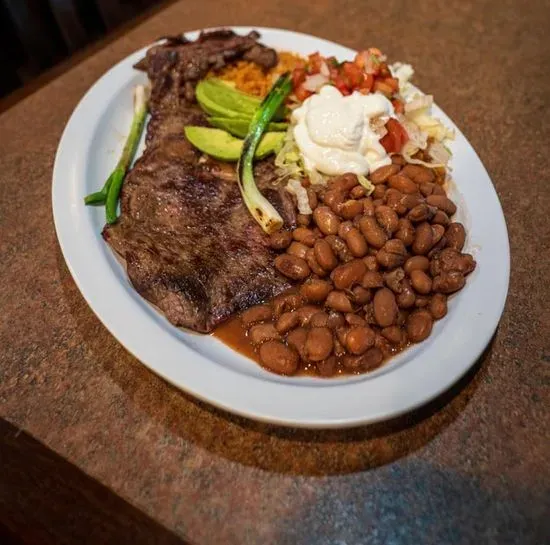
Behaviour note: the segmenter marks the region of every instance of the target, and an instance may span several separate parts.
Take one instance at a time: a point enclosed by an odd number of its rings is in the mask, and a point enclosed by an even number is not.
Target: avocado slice
[[[198,102],[202,109],[211,116],[229,117],[231,118],[244,116],[242,112],[229,109],[219,104],[219,103],[212,99],[207,90],[203,84],[203,79],[197,86],[195,90],[195,95]]]
[[[234,137],[224,130],[213,128],[197,126],[189,126],[184,129],[186,138],[197,148],[208,155],[220,160],[228,162],[234,162],[239,160],[242,150],[243,144],[243,140]],[[263,136],[256,150],[255,158],[260,159],[280,150],[284,140],[285,133],[281,132],[267,132]]]
[[[228,117],[233,118],[238,117],[247,118],[251,118],[259,107],[262,100],[257,97],[242,92],[234,88],[221,80],[214,78],[207,78],[198,83],[195,90],[196,98],[200,105],[208,114],[218,117]],[[287,107],[281,106],[276,115],[276,119],[284,119],[288,112]]]
[[[246,117],[251,117],[255,112],[261,103],[260,99],[251,95],[246,94],[236,89],[216,78],[209,78],[200,81],[197,86],[200,90],[202,94],[222,108],[233,111],[240,112]]]
[[[247,134],[251,119],[242,117],[235,118],[219,117],[209,117],[208,120],[212,126],[226,131],[237,137],[245,138]],[[276,132],[279,131],[286,131],[288,124],[280,122],[273,122],[268,125],[267,130]]]

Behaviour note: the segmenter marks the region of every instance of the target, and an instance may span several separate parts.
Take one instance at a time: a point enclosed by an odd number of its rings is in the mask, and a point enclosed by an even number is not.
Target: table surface
[[[287,1],[231,2],[186,0],[167,7],[0,115],[0,418],[11,430],[2,444],[16,446],[29,470],[37,463],[29,453],[38,445],[90,483],[89,499],[96,494],[112,495],[159,527],[154,542],[306,544],[541,543],[550,539],[549,401],[550,331],[548,265],[550,234],[550,156],[543,145],[550,143],[550,119],[546,102],[550,94],[550,10],[546,0],[533,1],[523,8],[514,0],[401,2],[397,0]],[[346,431],[310,431],[272,427],[238,418],[212,408],[167,385],[126,352],[98,321],[79,293],[65,265],[56,240],[50,202],[52,167],[62,130],[76,104],[94,81],[120,59],[162,35],[225,23],[280,27],[311,33],[356,49],[376,44],[392,58],[409,61],[417,68],[416,84],[434,94],[439,105],[455,120],[477,151],[489,171],[502,203],[510,234],[512,269],[507,305],[496,336],[484,356],[462,382],[427,407],[388,423]],[[77,520],[65,520],[65,543],[83,531]],[[56,523],[40,520],[42,507],[24,515],[36,529]],[[16,519],[18,501],[25,510],[25,493],[6,501]]]

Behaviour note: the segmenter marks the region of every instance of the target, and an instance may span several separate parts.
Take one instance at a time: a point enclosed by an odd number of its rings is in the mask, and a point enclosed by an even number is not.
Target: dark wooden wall
[[[4,96],[34,79],[38,75],[85,46],[110,32],[123,23],[137,16],[147,9],[164,2],[161,0],[0,0],[0,97]]]

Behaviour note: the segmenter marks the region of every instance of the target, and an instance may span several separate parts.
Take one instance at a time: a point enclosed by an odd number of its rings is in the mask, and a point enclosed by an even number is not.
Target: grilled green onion
[[[248,133],[244,141],[242,151],[237,168],[237,179],[244,202],[252,215],[267,234],[271,233],[279,229],[283,224],[282,218],[273,206],[260,192],[255,182],[253,172],[253,162],[256,149],[261,138],[269,123],[285,99],[292,91],[291,75],[287,72],[279,77],[268,94],[263,101],[251,120]]]
[[[102,189],[85,197],[84,201],[86,205],[96,204],[105,204],[106,208],[106,219],[107,223],[114,223],[117,218],[117,206],[121,188],[124,177],[132,162],[138,146],[144,126],[147,113],[148,93],[148,89],[142,85],[137,85],[134,90],[134,113],[131,128],[123,149],[122,154],[115,168],[107,179]]]

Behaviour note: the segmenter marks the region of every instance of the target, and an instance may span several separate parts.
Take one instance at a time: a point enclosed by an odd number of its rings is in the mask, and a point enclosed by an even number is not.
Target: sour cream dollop
[[[375,118],[378,125],[383,125],[394,112],[391,102],[381,94],[370,94],[366,95],[356,92],[348,96],[343,96],[334,86],[325,85],[318,93],[306,99],[300,107],[294,110],[292,116],[294,136],[297,145],[303,157],[306,170],[315,170],[328,175],[338,175],[350,172],[360,175],[366,175],[370,171],[391,163],[391,159],[379,141],[381,137],[370,124]]]

